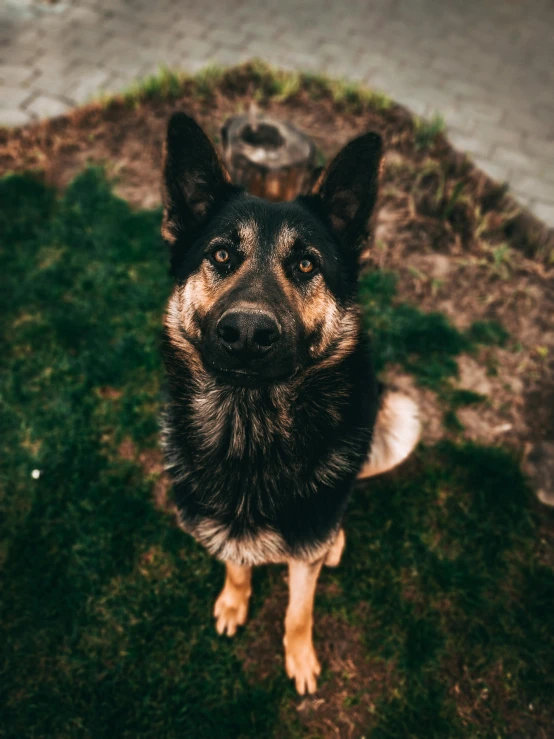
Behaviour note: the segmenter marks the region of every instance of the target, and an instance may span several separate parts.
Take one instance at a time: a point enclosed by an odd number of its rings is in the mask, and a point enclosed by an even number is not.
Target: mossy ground
[[[324,573],[315,613],[357,633],[357,665],[380,665],[388,676],[369,696],[352,672],[337,676],[325,664],[320,691],[334,711],[321,723],[316,702],[306,718],[284,673],[278,649],[265,676],[257,680],[243,664],[269,659],[256,651],[256,634],[244,629],[232,642],[216,636],[210,612],[222,578],[222,567],[173,525],[173,518],[153,504],[154,476],[116,450],[129,437],[138,451],[155,448],[162,373],[158,348],[161,316],[169,288],[165,253],[159,237],[159,211],[133,211],[115,196],[99,170],[87,170],[61,196],[27,176],[11,176],[0,182],[2,372],[0,432],[2,561],[1,734],[7,737],[82,736],[215,737],[364,736],[381,737],[548,737],[552,729],[554,657],[554,575],[538,553],[539,531],[532,495],[513,456],[499,448],[449,442],[423,448],[400,471],[357,487],[346,523],[348,544],[340,569]],[[378,366],[399,362],[421,382],[439,383],[452,408],[477,398],[457,398],[447,386],[456,354],[480,342],[500,342],[506,339],[498,325],[480,325],[460,333],[440,314],[430,315],[396,301],[392,277],[374,272],[363,281],[362,298],[369,325],[374,328]],[[252,611],[254,623],[280,583],[281,568],[264,568],[256,573]],[[318,645],[337,637],[316,627]],[[342,691],[325,692],[339,678]],[[355,727],[348,733],[348,715]]]

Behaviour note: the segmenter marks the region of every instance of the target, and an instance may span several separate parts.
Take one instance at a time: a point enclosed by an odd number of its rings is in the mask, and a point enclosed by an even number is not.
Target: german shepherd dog
[[[162,347],[169,393],[164,419],[163,444],[182,527],[226,566],[226,581],[214,607],[217,632],[231,637],[246,620],[253,565],[288,563],[290,596],[285,621],[285,666],[299,693],[314,692],[320,668],[312,643],[313,599],[321,565],[338,566],[345,542],[341,521],[356,478],[372,476],[395,466],[411,452],[420,435],[416,407],[410,399],[396,392],[379,392],[357,301],[360,244],[376,201],[383,142],[376,133],[367,133],[348,144],[332,162],[310,193],[291,202],[271,203],[250,195],[232,183],[209,139],[190,117],[178,112],[170,118],[165,146],[163,179],[164,207],[162,234],[170,249],[174,288],[167,309]]]

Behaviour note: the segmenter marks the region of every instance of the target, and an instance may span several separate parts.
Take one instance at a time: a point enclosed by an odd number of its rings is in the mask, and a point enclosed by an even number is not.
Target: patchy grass
[[[440,134],[444,133],[446,126],[443,118],[440,114],[436,113],[429,119],[427,119],[416,117],[415,138],[416,147],[420,149],[424,149],[430,146]]]
[[[155,465],[143,470],[139,459],[156,445],[161,375],[158,343],[162,311],[169,287],[165,255],[159,236],[160,211],[133,211],[114,195],[99,170],[87,170],[61,195],[23,175],[0,180],[1,319],[2,331],[0,445],[2,602],[1,695],[4,737],[82,736],[171,737],[292,737],[309,736],[434,737],[549,736],[552,723],[554,657],[553,572],[538,554],[539,531],[531,494],[514,458],[504,450],[450,442],[419,450],[412,462],[396,473],[358,486],[347,518],[347,547],[341,568],[324,572],[317,600],[316,638],[320,653],[327,655],[318,700],[300,703],[285,676],[280,651],[282,611],[264,607],[282,588],[282,568],[261,568],[254,579],[253,622],[232,641],[216,637],[211,618],[212,603],[221,584],[222,569],[154,505]],[[476,342],[503,340],[497,326],[458,332],[441,314],[428,314],[396,301],[394,277],[374,271],[360,287],[366,316],[374,334],[377,363],[400,362],[423,384],[449,380],[457,353]],[[456,401],[461,405],[478,400],[467,394]],[[260,634],[275,634],[264,648]]]
[[[193,81],[195,93],[201,98],[207,98],[214,94],[216,88],[223,76],[224,72],[223,68],[215,63],[207,66],[196,75],[195,76]]]
[[[251,95],[262,104],[270,100],[284,102],[295,99],[304,91],[314,100],[329,98],[343,111],[360,114],[367,110],[386,110],[392,106],[392,100],[383,93],[368,89],[358,84],[342,79],[334,79],[318,74],[288,71],[273,67],[260,59],[254,59],[246,64],[227,69],[215,64],[208,65],[193,76],[181,71],[162,67],[157,74],[150,75],[138,81],[120,95],[102,96],[101,101],[107,108],[119,99],[132,107],[154,100],[172,100],[183,94],[192,94],[201,100],[212,98],[222,87],[227,90],[235,88],[241,89],[248,85]]]
[[[333,80],[330,85],[330,90],[333,101],[342,108],[354,113],[361,113],[365,110],[369,109],[380,110],[385,110],[392,105],[392,101],[384,94],[367,89],[358,84],[345,80]]]
[[[166,67],[162,67],[158,73],[148,76],[131,86],[123,95],[125,102],[133,107],[145,101],[152,100],[176,99],[182,90],[184,82],[189,78],[183,73],[172,70]],[[209,72],[208,68],[203,75],[198,77],[198,85],[206,84],[205,79]],[[111,100],[107,98],[104,102],[108,106]]]
[[[372,336],[377,369],[381,370],[389,363],[398,364],[415,376],[418,383],[437,391],[445,391],[446,381],[458,375],[456,359],[461,353],[474,351],[479,344],[503,346],[509,336],[500,324],[494,321],[479,321],[472,324],[468,331],[460,332],[444,314],[436,312],[426,313],[412,305],[396,301],[396,277],[394,273],[382,271],[368,271],[362,277],[360,283],[360,296],[366,325]]]
[[[509,336],[504,327],[496,321],[475,321],[469,331],[469,337],[474,341],[486,345],[504,346]]]

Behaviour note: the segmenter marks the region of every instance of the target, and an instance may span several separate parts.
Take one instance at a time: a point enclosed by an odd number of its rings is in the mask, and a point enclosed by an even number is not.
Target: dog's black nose
[[[281,333],[279,325],[273,315],[261,310],[237,310],[224,313],[217,326],[218,339],[228,352],[235,355],[242,355],[245,359],[266,353],[279,340]]]

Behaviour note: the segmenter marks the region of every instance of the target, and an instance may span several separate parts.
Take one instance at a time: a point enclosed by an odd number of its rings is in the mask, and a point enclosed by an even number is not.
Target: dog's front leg
[[[234,636],[238,626],[245,624],[247,616],[249,598],[251,594],[251,584],[252,566],[240,566],[226,561],[226,577],[224,587],[216,601],[214,609],[214,615],[216,619],[216,630],[220,635],[225,633],[229,636]]]
[[[316,679],[321,670],[312,644],[313,607],[316,585],[323,562],[323,558],[313,563],[289,560],[289,601],[285,621],[285,635],[284,639],[286,671],[289,677],[295,679],[296,688],[299,694],[316,692],[317,684]]]

